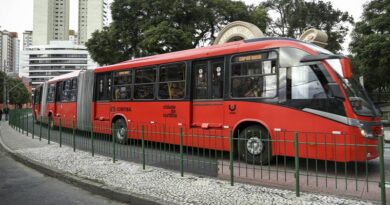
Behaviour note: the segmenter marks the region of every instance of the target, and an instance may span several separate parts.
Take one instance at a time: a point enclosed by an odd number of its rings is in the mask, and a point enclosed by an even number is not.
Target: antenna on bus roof
[[[307,42],[312,43],[321,47],[325,47],[327,45],[328,39],[328,35],[324,32],[317,29],[312,28],[307,30],[297,39]]]

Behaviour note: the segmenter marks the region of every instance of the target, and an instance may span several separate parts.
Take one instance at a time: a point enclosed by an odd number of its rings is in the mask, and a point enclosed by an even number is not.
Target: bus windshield
[[[339,59],[328,59],[327,62],[333,69],[337,74],[337,75],[342,83],[343,87],[345,90],[352,107],[355,113],[362,116],[378,116],[380,115],[378,110],[368,96],[365,90],[360,84],[358,81],[353,78],[349,79],[345,79],[343,76],[342,67],[340,63]]]
[[[347,95],[353,109],[356,114],[364,116],[379,116],[379,111],[370,99],[367,94],[363,87],[354,79],[353,78],[351,79],[342,79],[342,83]]]

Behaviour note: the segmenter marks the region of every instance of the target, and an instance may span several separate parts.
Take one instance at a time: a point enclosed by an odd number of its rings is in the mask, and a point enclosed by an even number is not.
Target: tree
[[[193,48],[215,40],[216,35],[223,26],[232,21],[241,20],[253,23],[264,30],[266,26],[267,18],[267,14],[265,10],[262,6],[247,6],[242,1],[222,0],[195,0],[191,1],[185,0],[115,0],[111,6],[112,15],[113,21],[110,26],[102,30],[94,33],[86,45],[91,54],[92,58],[101,65],[117,63],[132,58],[187,49]]]
[[[12,92],[9,93],[9,103],[12,104],[16,104],[20,106],[23,104],[31,102],[31,94],[30,94],[22,81],[22,80],[15,78],[11,78],[6,76],[5,80],[7,89],[12,89]],[[1,81],[0,88],[1,86],[0,93],[0,103],[4,103],[3,100],[3,81],[5,73],[0,71],[0,83]]]
[[[12,92],[9,93],[9,103],[12,104],[17,104],[20,108],[23,104],[27,103],[30,103],[31,101],[31,94],[29,93],[22,80],[14,78],[9,78],[7,83],[8,85],[8,89],[12,89]]]
[[[352,40],[350,44],[350,51],[352,52],[354,65],[358,66],[359,72],[364,76],[365,86],[368,91],[386,92],[390,92],[390,45],[390,0],[373,0],[366,4],[364,8],[361,21],[356,23],[355,29],[352,34]]]
[[[267,34],[271,36],[275,36],[297,38],[306,30],[310,28],[315,28],[326,32],[328,36],[328,44],[325,48],[334,52],[339,52],[342,48],[341,44],[343,43],[348,32],[348,24],[353,23],[353,18],[347,13],[334,8],[330,2],[325,2],[321,0],[317,1],[292,0],[268,0],[262,4],[265,8],[266,7],[271,16],[277,16],[273,19],[269,19]]]

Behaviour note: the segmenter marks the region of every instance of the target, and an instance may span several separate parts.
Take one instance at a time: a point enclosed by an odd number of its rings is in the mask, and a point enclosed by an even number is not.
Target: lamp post
[[[4,109],[6,105],[6,78],[7,74],[6,70],[7,72],[6,67],[6,60],[4,60],[3,69],[4,69],[3,84],[3,105],[2,109],[4,110]]]

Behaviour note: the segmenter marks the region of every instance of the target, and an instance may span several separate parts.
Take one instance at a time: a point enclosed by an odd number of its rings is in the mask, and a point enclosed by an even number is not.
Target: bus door
[[[192,67],[192,71],[193,73],[192,78],[193,85],[192,90],[191,123],[192,127],[198,127],[204,129],[222,128],[224,119],[223,114],[223,107],[224,109],[223,98],[224,58],[219,58],[221,59],[216,59],[200,61],[193,62]]]
[[[111,72],[109,73],[100,73],[96,75],[96,87],[95,85],[96,92],[95,90],[96,96],[95,96],[96,101],[94,109],[94,120],[96,121],[100,121],[105,125],[111,127],[110,124],[110,112],[111,106],[110,102],[112,90],[112,77]]]

